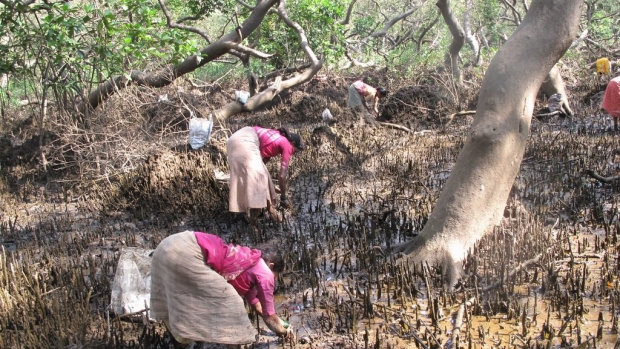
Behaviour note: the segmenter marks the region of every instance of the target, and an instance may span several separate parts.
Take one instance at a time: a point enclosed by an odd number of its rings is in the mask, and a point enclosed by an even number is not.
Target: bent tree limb
[[[462,272],[461,263],[468,252],[480,238],[500,222],[504,208],[514,181],[519,171],[528,138],[536,96],[539,87],[553,66],[564,54],[576,36],[583,0],[534,0],[525,18],[517,29],[492,60],[482,83],[475,118],[464,146],[427,222],[418,236],[409,242],[396,246],[395,251],[405,253],[404,257],[412,266],[424,262],[440,267],[448,287],[453,286]]]
[[[564,110],[568,116],[572,116],[573,113],[569,105],[564,83],[557,65],[554,65],[553,67],[545,78],[540,88],[540,92],[548,96],[558,93],[562,95],[561,105]]]
[[[587,170],[586,173],[589,176],[599,181],[600,182],[608,184],[620,180],[620,176],[615,176],[605,177],[597,173],[592,170]]]
[[[285,0],[280,0],[277,8],[275,11],[280,18],[292,29],[297,33],[303,51],[310,62],[310,66],[301,73],[286,80],[282,80],[280,76],[276,80],[270,87],[248,99],[246,103],[243,105],[236,101],[230,103],[218,110],[214,111],[213,115],[220,120],[224,120],[233,115],[246,111],[252,111],[265,103],[270,101],[281,92],[308,81],[322,68],[322,62],[318,59],[309,45],[308,40],[302,27],[298,24],[290,19],[287,12]]]
[[[450,0],[438,0],[436,4],[440,11],[444,19],[444,20],[450,31],[452,36],[452,40],[449,47],[449,51],[445,58],[445,65],[450,68],[455,81],[458,85],[462,85],[462,75],[460,71],[458,59],[460,51],[464,45],[465,39],[465,33],[461,26],[456,19],[451,9]]]
[[[133,84],[158,88],[166,86],[170,84],[179,77],[192,72],[198,68],[216,59],[229,52],[238,43],[239,31],[244,39],[257,29],[270,9],[280,1],[276,0],[263,0],[254,7],[250,15],[242,24],[240,30],[235,29],[201,50],[199,56],[195,55],[187,58],[177,65],[170,65],[157,72],[144,72],[136,70],[132,71],[128,74],[129,78],[122,76],[115,76],[102,83],[94,90],[90,92],[86,100],[79,103],[77,107],[78,112],[82,115],[86,114],[88,110],[97,108],[100,104],[119,90]]]

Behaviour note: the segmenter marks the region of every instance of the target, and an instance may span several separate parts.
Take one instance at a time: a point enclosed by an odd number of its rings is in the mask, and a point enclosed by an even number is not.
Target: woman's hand
[[[268,328],[272,331],[281,336],[286,336],[287,334],[287,330],[284,326],[284,325],[283,321],[279,318],[277,314],[274,314],[268,317],[263,317],[263,319]],[[291,328],[289,325],[289,329]]]

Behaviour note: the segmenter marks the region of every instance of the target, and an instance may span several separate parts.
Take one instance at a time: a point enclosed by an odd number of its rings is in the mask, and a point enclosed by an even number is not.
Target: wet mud
[[[402,86],[393,88],[382,110],[382,119],[411,128],[412,133],[363,123],[345,104],[349,78],[331,77],[283,94],[268,107],[250,115],[238,115],[217,127],[209,146],[197,151],[187,148],[185,136],[148,157],[141,167],[114,183],[89,193],[68,189],[53,191],[36,182],[18,188],[4,181],[0,263],[0,346],[5,348],[42,347],[169,348],[172,341],[161,324],[148,321],[148,309],[122,317],[110,311],[110,290],[120,250],[125,246],[153,248],[167,235],[189,229],[212,232],[240,244],[278,243],[286,253],[287,268],[277,282],[277,312],[294,326],[296,337],[289,342],[277,337],[254,315],[258,340],[247,348],[617,348],[618,282],[618,182],[603,183],[587,175],[590,170],[605,176],[617,175],[616,151],[619,136],[609,129],[614,124],[589,101],[591,88],[573,87],[573,119],[556,116],[534,117],[526,154],[500,224],[477,244],[463,263],[465,276],[452,290],[443,286],[441,270],[431,265],[407,265],[385,248],[413,239],[423,227],[467,137],[468,127],[476,115],[449,116],[476,101],[474,90],[456,101],[447,90],[436,86]],[[280,212],[285,218],[281,225],[261,216],[258,229],[250,229],[244,216],[226,212],[227,188],[215,171],[226,173],[225,140],[230,133],[250,123],[273,127],[284,125],[302,134],[308,149],[294,156],[289,174],[292,209]],[[159,109],[147,110],[153,131],[170,126],[182,132],[183,123]],[[198,92],[213,96],[210,105],[229,102],[226,88]],[[327,124],[320,116],[327,107],[336,120]],[[171,103],[190,98],[170,90]],[[217,344],[195,343],[192,348],[224,348]],[[275,177],[278,166],[277,160],[267,164]],[[198,111],[205,95],[193,101]],[[545,108],[542,100],[535,113]]]

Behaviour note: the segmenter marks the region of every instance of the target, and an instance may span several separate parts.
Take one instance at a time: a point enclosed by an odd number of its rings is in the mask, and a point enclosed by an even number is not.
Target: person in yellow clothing
[[[604,58],[599,58],[596,62],[596,68],[597,74],[598,76],[605,75],[609,75],[610,73],[610,62],[608,58],[606,57],[602,57]]]

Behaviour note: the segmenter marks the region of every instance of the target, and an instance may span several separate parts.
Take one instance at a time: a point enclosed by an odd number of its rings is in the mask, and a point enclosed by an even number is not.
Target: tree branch
[[[340,22],[341,25],[345,25],[349,24],[349,23],[354,6],[357,1],[358,0],[352,0],[349,4],[345,18]]]
[[[161,70],[160,72],[148,73],[136,70],[132,71],[129,75],[129,79],[122,76],[115,76],[102,83],[94,90],[90,92],[86,100],[79,103],[77,109],[82,115],[86,113],[88,109],[95,109],[104,101],[112,95],[119,89],[124,88],[130,84],[134,84],[153,87],[161,87],[169,85],[177,78],[185,74],[192,72],[198,68],[230,52],[229,43],[234,43],[238,38],[237,30],[235,29],[201,50],[199,55],[195,55],[187,58],[177,65],[170,65]],[[241,30],[243,37],[247,37],[255,30],[259,27],[270,8],[280,1],[276,0],[263,0],[255,7],[248,18],[243,22]]]
[[[620,176],[616,176],[604,177],[598,174],[592,170],[586,170],[586,174],[591,177],[603,183],[607,183],[608,184],[619,180]]]
[[[506,0],[502,0],[502,1],[506,7],[507,6],[510,9],[513,15],[513,23],[517,25],[517,26],[521,23],[522,19],[520,14],[516,8]]]
[[[374,38],[386,35],[388,30],[399,21],[406,18],[414,12],[417,11],[418,7],[415,7],[406,12],[396,16],[391,19],[385,24],[383,28],[371,34],[370,37]]]
[[[234,42],[228,42],[224,44],[232,50],[240,51],[241,52],[249,55],[255,57],[262,59],[267,59],[275,55],[273,54],[264,53],[262,52],[254,49]]]
[[[162,0],[158,0],[161,8],[166,18],[168,27],[172,28],[185,30],[199,35],[209,43],[210,45],[212,41],[206,33],[201,30],[197,28],[184,25],[177,23],[172,20],[169,12],[166,6]]]
[[[287,12],[285,0],[280,0],[277,9],[272,9],[284,22],[287,26],[294,30],[298,35],[301,48],[310,62],[310,67],[300,74],[286,80],[282,80],[281,76],[278,76],[273,84],[263,91],[249,98],[243,106],[236,101],[230,103],[212,114],[218,119],[223,120],[242,111],[252,111],[264,104],[270,101],[281,92],[308,81],[322,68],[322,61],[318,59],[309,45],[308,40],[302,27],[297,23],[291,20]]]

